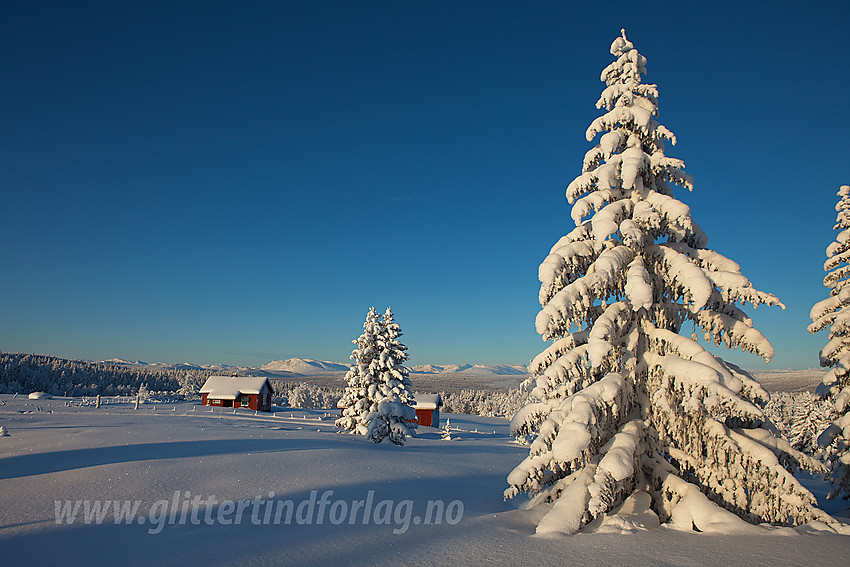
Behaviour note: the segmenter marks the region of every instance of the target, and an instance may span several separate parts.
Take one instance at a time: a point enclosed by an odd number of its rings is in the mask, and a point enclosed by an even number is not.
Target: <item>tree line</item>
[[[20,353],[0,353],[0,393],[19,394],[41,391],[59,396],[134,395],[144,385],[150,392],[175,392],[179,390],[187,372],[183,369],[169,368],[155,369],[129,366],[105,362],[92,362],[64,359],[47,355]],[[198,370],[191,372],[201,383],[215,371],[210,370]]]

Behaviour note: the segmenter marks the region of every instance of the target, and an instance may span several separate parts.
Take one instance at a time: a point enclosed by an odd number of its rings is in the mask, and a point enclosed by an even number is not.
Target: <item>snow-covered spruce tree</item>
[[[363,421],[373,402],[368,392],[378,384],[378,357],[379,353],[378,340],[382,331],[379,321],[379,316],[372,306],[367,314],[363,327],[364,331],[356,340],[352,341],[357,347],[353,350],[350,358],[354,361],[345,376],[347,386],[339,405],[343,408],[341,417],[334,422],[336,426],[354,433],[365,434],[366,430]]]
[[[823,401],[809,392],[800,392],[795,397],[796,402],[791,420],[790,432],[787,437],[793,447],[810,455],[815,455],[819,452],[817,440],[820,434],[824,432],[830,424],[830,412]]]
[[[368,395],[373,402],[368,413],[363,418],[367,436],[377,443],[388,437],[396,445],[403,445],[407,436],[412,435],[417,427],[415,419],[415,411],[412,406],[414,398],[409,377],[409,371],[403,364],[408,358],[407,347],[398,340],[402,333],[400,327],[395,321],[391,309],[388,308],[379,324],[377,368],[377,383],[369,387]]]
[[[357,346],[351,356],[354,362],[346,375],[347,387],[341,400],[342,415],[336,422],[337,427],[366,436],[377,443],[388,437],[394,444],[403,445],[406,437],[416,429],[415,412],[411,406],[414,398],[409,377],[409,370],[402,365],[408,358],[407,347],[398,340],[402,333],[389,307],[382,320],[372,306],[364,323],[364,333],[354,342]]]
[[[573,533],[592,520],[614,510],[631,494],[647,491],[660,521],[687,529],[713,530],[721,523],[745,526],[744,521],[792,525],[818,520],[832,524],[836,521],[817,508],[815,499],[788,471],[799,465],[817,469],[818,464],[783,441],[760,409],[769,396],[748,373],[707,352],[698,341],[697,327],[706,340],[751,352],[769,360],[774,349],[736,302],[783,306],[775,296],[755,290],[735,262],[707,248],[707,237],[691,217],[689,208],[673,197],[673,184],[692,189],[692,180],[683,170],[683,161],[664,156],[665,141],[676,142],[673,133],[657,122],[657,86],[641,83],[646,61],[622,33],[610,47],[616,60],[603,70],[601,80],[607,84],[596,106],[607,111],[586,130],[588,142],[603,133],[596,146],[585,155],[583,172],[566,190],[576,228],[559,240],[539,268],[541,310],[536,319],[537,332],[552,343],[530,363],[536,377],[535,399],[515,415],[510,426],[515,436],[536,435],[528,456],[509,475],[506,499],[526,491],[535,496],[529,504],[554,503],[538,523],[537,533]],[[689,337],[679,334],[687,324],[695,332]]]
[[[837,417],[817,441],[824,450],[831,469],[832,490],[829,497],[839,496],[850,500],[850,284],[850,210],[850,186],[844,185],[838,191],[839,201],[836,206],[837,222],[833,228],[840,231],[834,242],[827,247],[826,254],[824,286],[830,289],[830,297],[816,304],[809,313],[813,323],[807,328],[812,334],[830,326],[829,341],[820,352],[820,365],[831,369],[825,373],[816,393],[820,397],[832,403],[832,412]]]
[[[447,418],[443,428],[443,431],[441,437],[444,440],[452,440],[451,433],[451,427],[450,420],[451,419]]]
[[[177,379],[181,387],[178,390],[178,394],[184,395],[187,400],[188,400],[196,396],[200,388],[203,384],[199,382],[199,377],[191,372],[187,372]]]

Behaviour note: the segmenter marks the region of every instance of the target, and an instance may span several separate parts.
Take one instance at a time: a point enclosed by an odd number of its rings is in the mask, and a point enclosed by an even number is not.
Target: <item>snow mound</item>
[[[28,399],[36,400],[39,399],[51,399],[52,395],[48,393],[39,391],[35,391],[37,392],[33,392],[28,395]]]

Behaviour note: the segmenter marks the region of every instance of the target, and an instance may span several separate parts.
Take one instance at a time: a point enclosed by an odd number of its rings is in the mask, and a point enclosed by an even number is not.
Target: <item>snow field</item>
[[[444,442],[439,429],[423,428],[403,448],[337,432],[330,411],[276,409],[276,417],[248,412],[212,412],[198,406],[194,412],[182,404],[132,409],[132,404],[91,407],[66,407],[64,399],[38,401],[43,411],[33,411],[26,401],[0,395],[0,421],[11,435],[0,440],[0,551],[7,565],[67,565],[99,563],[143,564],[380,565],[561,564],[566,556],[572,565],[726,565],[742,562],[763,565],[838,565],[850,550],[850,537],[780,532],[790,537],[691,534],[651,525],[640,502],[606,520],[597,532],[551,538],[532,536],[538,519],[515,502],[502,500],[506,474],[527,454],[527,447],[514,443],[504,419],[451,414],[452,440]],[[296,507],[316,493],[316,501],[331,490],[323,522],[318,524],[318,501],[311,523],[298,523],[295,513],[289,523],[254,525],[248,506],[239,524],[202,521],[166,524],[158,534],[148,533],[155,524],[115,524],[109,516],[101,525],[78,522],[56,525],[54,501],[141,501],[140,512],[146,514],[156,501],[170,501],[180,491],[179,507],[196,496],[224,501],[291,500]],[[331,523],[330,504],[365,500],[372,490],[373,504],[390,500],[392,515],[372,513],[364,525],[361,511],[354,522]],[[423,518],[429,501],[463,502],[463,517],[453,526],[444,515],[439,525],[415,524],[415,517]],[[403,501],[411,501],[408,528],[402,532],[407,511]]]

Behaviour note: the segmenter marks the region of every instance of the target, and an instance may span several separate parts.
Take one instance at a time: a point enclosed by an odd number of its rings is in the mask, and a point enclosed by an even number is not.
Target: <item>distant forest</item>
[[[54,395],[82,396],[105,395],[134,395],[144,383],[149,392],[174,392],[180,389],[186,378],[187,371],[183,369],[155,369],[100,362],[90,362],[65,359],[44,355],[17,353],[0,353],[0,393],[15,393],[24,394],[39,390]],[[210,375],[215,373],[211,370],[191,371],[193,382],[202,382]]]
[[[91,362],[64,359],[46,355],[0,352],[0,394],[26,394],[36,391],[46,392],[56,396],[135,395],[144,384],[145,394],[166,393],[195,394],[208,377],[220,371],[210,369],[158,368],[126,365],[107,362]],[[443,411],[449,413],[461,413],[509,417],[527,402],[527,394],[520,389],[514,389],[506,392],[463,389],[456,391],[440,393],[444,403]],[[308,409],[334,409],[344,390],[340,388],[318,386],[305,382],[269,379],[275,391],[274,404],[288,407]]]

